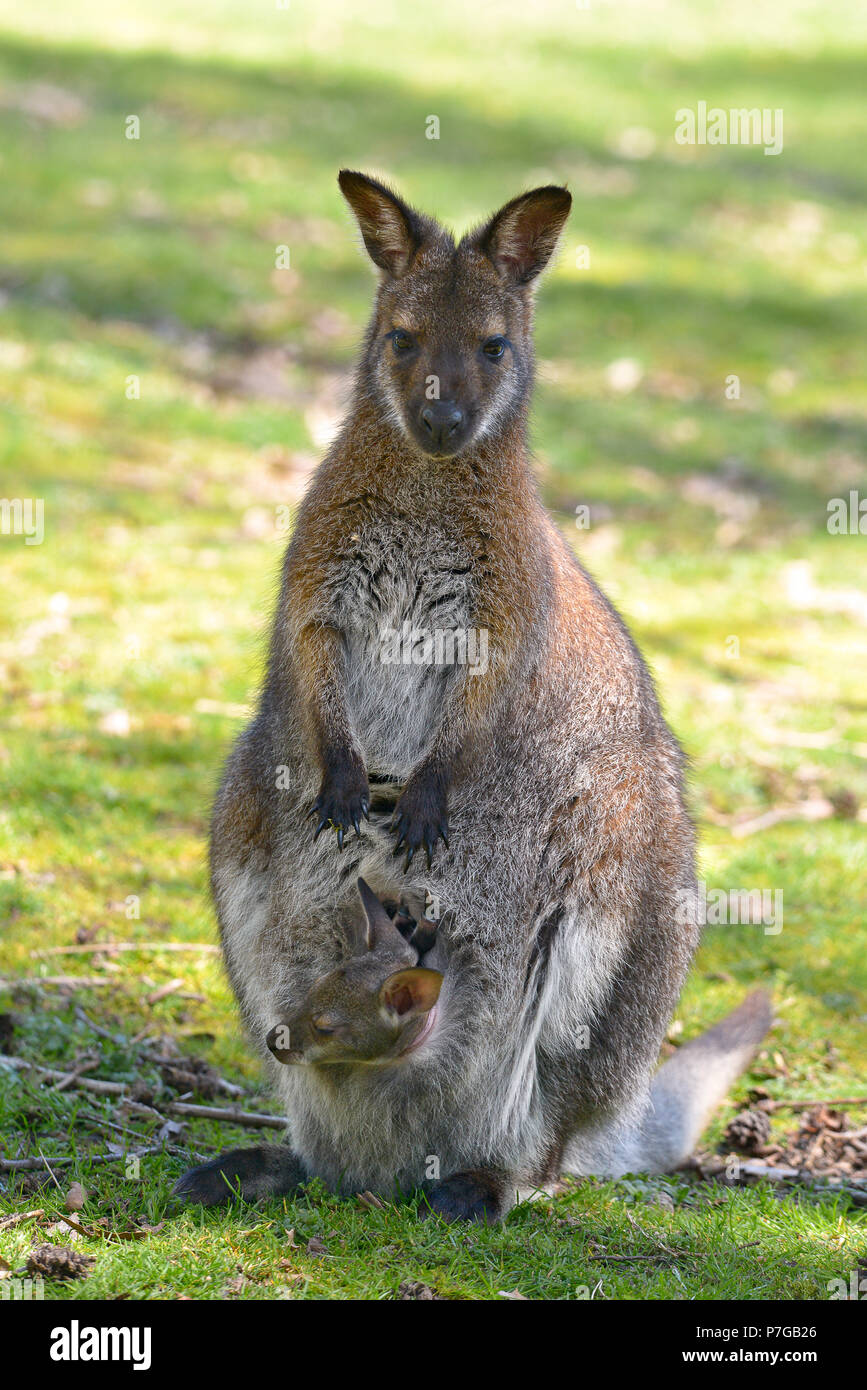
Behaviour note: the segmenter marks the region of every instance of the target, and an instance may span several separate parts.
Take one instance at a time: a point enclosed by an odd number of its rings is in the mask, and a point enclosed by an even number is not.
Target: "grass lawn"
[[[655,671],[669,719],[692,759],[691,790],[707,890],[782,893],[776,925],[710,925],[672,1028],[674,1042],[696,1035],[759,984],[773,991],[779,1025],[709,1134],[709,1147],[751,1086],[783,1099],[867,1095],[867,535],[828,533],[828,499],[867,493],[864,17],[853,4],[627,4],[377,5],[164,0],[125,9],[100,0],[26,7],[0,0],[0,494],[44,500],[44,542],[0,534],[0,1013],[14,1016],[0,1049],[59,1070],[90,1062],[89,1078],[146,1083],[157,1108],[173,1096],[134,1038],[169,1038],[242,1088],[245,1110],[273,1110],[213,951],[38,954],[78,941],[214,943],[204,864],[208,807],[221,762],[256,690],[286,525],[338,416],[373,286],[335,182],[340,165],[387,173],[414,202],[462,229],[534,182],[568,181],[576,200],[562,255],[540,292],[534,443],[547,501],[631,627]],[[0,1172],[0,1257],[14,1270],[40,1240],[70,1243],[50,1222],[74,1179],[88,1190],[76,1249],[95,1258],[87,1280],[45,1283],[45,1298],[386,1298],[420,1282],[446,1298],[827,1298],[829,1282],[866,1263],[867,1211],[844,1196],[667,1179],[590,1183],[515,1210],[501,1229],[468,1231],[415,1220],[412,1207],[336,1201],[315,1183],[296,1200],[210,1212],[176,1210],[167,1193],[189,1157],[257,1136],[200,1118],[171,1131],[135,1172],[90,1159],[113,1142],[152,1145],[161,1122],[91,1091],[55,1088],[0,1063],[0,1140],[5,1158],[75,1156],[43,1189]],[[698,103],[784,111],[785,150],[675,143],[675,111]],[[45,1216],[2,1228],[3,1217],[36,1209]]]

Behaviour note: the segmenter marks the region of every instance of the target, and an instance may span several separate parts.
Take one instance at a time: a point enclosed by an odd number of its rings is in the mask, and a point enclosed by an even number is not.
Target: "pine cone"
[[[770,1119],[764,1111],[751,1109],[739,1113],[729,1123],[724,1136],[725,1143],[732,1149],[744,1153],[755,1153],[767,1143],[770,1136]]]
[[[429,1301],[442,1301],[442,1296],[429,1286],[422,1282],[404,1281],[399,1286],[397,1298],[402,1301],[416,1300]]]
[[[86,1278],[89,1274],[94,1257],[84,1256],[67,1247],[45,1244],[34,1249],[30,1254],[27,1261],[27,1271],[30,1276],[58,1280]]]

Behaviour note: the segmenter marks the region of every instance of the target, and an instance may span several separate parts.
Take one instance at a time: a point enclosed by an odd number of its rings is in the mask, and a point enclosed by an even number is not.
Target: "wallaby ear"
[[[374,950],[383,933],[398,933],[381,902],[360,876],[357,883],[365,916],[365,927],[362,944],[369,950]]]
[[[519,196],[508,203],[483,227],[471,237],[472,242],[489,257],[503,279],[518,284],[528,284],[544,269],[554,251],[561,231],[571,208],[571,194],[563,187],[545,186]]]
[[[416,252],[431,228],[429,221],[418,214],[385,186],[364,174],[343,169],[339,174],[338,182],[343,194],[356,216],[368,253],[376,265],[394,279],[400,278],[409,269]]]
[[[380,989],[380,1002],[402,1018],[428,1012],[438,1000],[443,978],[441,972],[421,967],[413,967],[396,972],[387,978]]]

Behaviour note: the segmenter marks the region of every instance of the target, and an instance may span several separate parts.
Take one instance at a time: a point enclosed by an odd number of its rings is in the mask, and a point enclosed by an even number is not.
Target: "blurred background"
[[[867,811],[867,535],[828,533],[828,500],[866,494],[865,421],[865,13],[857,3],[535,3],[441,0],[435,5],[149,0],[149,5],[47,0],[37,8],[0,1],[0,495],[44,500],[44,542],[0,535],[5,601],[0,606],[0,975],[114,972],[112,1010],[192,1037],[241,1070],[252,1066],[214,956],[32,959],[32,948],[98,940],[214,940],[204,864],[208,805],[221,762],[255,692],[288,517],[334,429],[375,283],[335,184],[343,164],[387,176],[413,202],[462,230],[535,182],[567,181],[576,200],[561,255],[540,291],[533,440],[545,497],[580,554],[625,616],[655,671],[668,717],[691,757],[691,790],[707,890],[783,893],[781,931],[734,922],[710,927],[675,1026],[692,1033],[759,982],[773,988],[782,1025],[759,1070],[772,1094],[839,1094],[867,1078]],[[784,150],[676,143],[676,111],[698,105],[783,110]],[[31,1021],[43,1057],[62,1056],[70,1041],[49,1012]]]

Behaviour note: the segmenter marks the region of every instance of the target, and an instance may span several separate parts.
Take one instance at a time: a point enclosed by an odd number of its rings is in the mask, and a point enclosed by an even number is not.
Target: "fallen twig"
[[[113,1034],[108,1030],[104,1028],[93,1020],[82,1007],[77,1005],[75,1008],[75,1014],[78,1019],[82,1021],[97,1035],[109,1041],[118,1046],[124,1046],[127,1041],[123,1035],[119,1034]]]
[[[62,1191],[61,1185],[48,1161],[40,1149],[39,1151],[39,1156],[42,1160],[44,1166],[47,1170],[51,1178],[58,1190]]]
[[[241,1111],[231,1108],[213,1107],[181,1102],[174,1102],[165,1107],[173,1113],[210,1119],[252,1127],[283,1129],[287,1126],[285,1119],[272,1115]]]
[[[79,1162],[102,1163],[124,1161],[130,1156],[140,1157],[163,1152],[162,1144],[133,1149],[115,1154],[93,1154],[89,1153],[70,1156],[52,1157],[50,1162],[43,1158],[10,1159],[0,1158],[0,1170],[10,1172],[47,1170],[50,1174],[53,1167],[66,1167]]]
[[[184,1102],[175,1101],[161,1104],[160,1110],[176,1114],[216,1120],[251,1127],[284,1129],[286,1121],[281,1117],[239,1110],[235,1108],[207,1106]],[[0,1064],[7,1064],[18,1070],[32,1070],[52,1080],[60,1080],[73,1075],[75,1086],[99,1093],[123,1097],[132,1109],[141,1104],[133,1100],[127,1083],[101,1081],[40,1066],[27,1060],[0,1054]]]
[[[44,1209],[38,1209],[30,1211],[18,1213],[8,1216],[0,1220],[0,1230],[4,1230],[28,1220],[36,1219],[44,1216]]]
[[[842,1131],[835,1133],[831,1131],[826,1132],[826,1137],[835,1142],[843,1143],[860,1142],[867,1139],[867,1126],[856,1130]]]
[[[22,977],[12,979],[0,979],[0,988],[12,990],[21,987],[28,987],[35,988],[47,985],[63,987],[92,988],[121,983],[117,979],[110,977],[63,976],[54,976]]]
[[[24,1059],[0,1054],[0,1064],[8,1065],[17,1070],[33,1070],[49,1079],[56,1081],[65,1081],[74,1080],[75,1086],[101,1094],[121,1096],[127,1094],[129,1087],[124,1083],[109,1082],[90,1078],[41,1066]]]
[[[814,798],[802,802],[774,807],[754,818],[732,825],[731,830],[733,838],[743,838],[770,828],[782,822],[798,820],[816,821],[829,818],[834,815],[834,805],[826,798]]]
[[[72,1073],[56,1084],[55,1091],[62,1091],[75,1084],[85,1071],[93,1070],[99,1063],[99,1058],[90,1058],[83,1061],[77,1065]]]
[[[62,955],[127,952],[134,951],[163,951],[184,952],[190,951],[208,954],[219,954],[221,947],[210,943],[146,942],[139,943],[126,941],[114,942],[90,943],[34,949],[29,953],[33,958]]]
[[[177,977],[159,987],[150,993],[147,997],[147,1001],[148,1005],[152,1006],[161,1000],[183,989],[185,982],[182,978]]]
[[[76,1006],[75,1013],[78,1018],[91,1028],[93,1032],[119,1046],[140,1047],[142,1053],[145,1053],[144,1034],[128,1039],[122,1034],[113,1034],[95,1022],[80,1006]],[[212,1084],[224,1094],[237,1098],[244,1094],[243,1088],[220,1077],[212,1077]],[[179,1067],[178,1058],[147,1057],[147,1062],[160,1068]]]
[[[832,1109],[838,1109],[855,1106],[867,1105],[867,1096],[852,1098],[802,1100],[798,1101],[762,1099],[756,1102],[757,1108],[769,1111],[780,1109],[789,1109],[795,1111],[805,1110],[820,1106]]]

